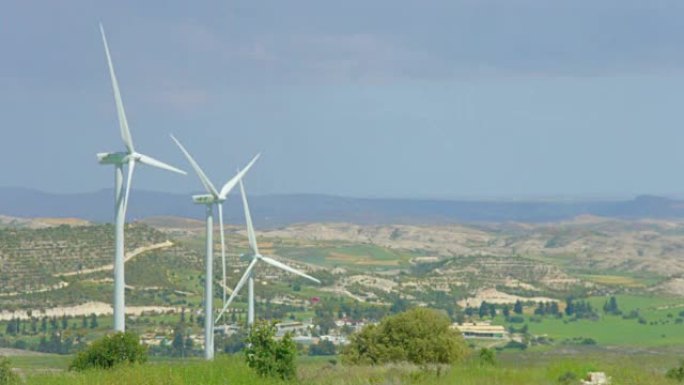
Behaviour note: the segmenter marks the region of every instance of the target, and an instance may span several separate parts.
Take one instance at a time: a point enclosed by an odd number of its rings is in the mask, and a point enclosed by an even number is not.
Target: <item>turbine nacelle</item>
[[[128,158],[129,154],[125,152],[106,152],[104,153],[97,153],[98,162],[101,164],[125,164],[128,162]]]
[[[195,204],[208,205],[209,205],[217,203],[219,204],[226,200],[224,199],[218,198],[211,194],[200,194],[198,195],[193,195],[192,198]]]

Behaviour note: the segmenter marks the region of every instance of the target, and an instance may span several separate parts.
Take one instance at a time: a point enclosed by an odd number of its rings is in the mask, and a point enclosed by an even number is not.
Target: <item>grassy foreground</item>
[[[632,357],[628,356],[610,357],[600,356],[577,359],[560,358],[556,360],[518,359],[509,357],[495,367],[484,367],[473,361],[443,369],[442,373],[425,372],[409,365],[388,365],[377,367],[353,367],[331,364],[323,360],[302,360],[299,365],[297,382],[284,382],[273,379],[260,378],[245,365],[241,356],[220,356],[214,362],[190,361],[158,362],[140,366],[122,367],[109,371],[90,371],[82,373],[61,372],[37,374],[27,370],[25,378],[27,385],[36,384],[112,385],[116,384],[175,385],[196,384],[213,385],[236,384],[260,384],[351,385],[373,384],[416,385],[535,385],[559,384],[558,378],[570,372],[579,378],[591,370],[606,371],[613,379],[613,385],[644,385],[675,384],[664,377],[664,371],[675,363],[674,359]],[[569,383],[580,383],[576,380]]]

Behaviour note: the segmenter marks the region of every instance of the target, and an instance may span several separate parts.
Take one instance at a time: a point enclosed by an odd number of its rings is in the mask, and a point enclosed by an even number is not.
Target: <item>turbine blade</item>
[[[180,142],[172,134],[171,137],[186,157],[198,176],[202,184],[205,188],[208,193],[212,194],[215,198],[219,198],[219,194],[217,190],[206,175],[201,168],[194,159]]]
[[[258,261],[258,258],[253,258],[252,262],[249,265],[245,272],[241,278],[227,301],[218,315],[215,322],[218,322],[224,313],[230,305],[241,289],[247,281],[254,267]]]
[[[220,192],[220,198],[225,199],[230,192],[244,176],[259,158],[261,154],[257,154],[246,166],[242,171],[240,171],[231,179],[223,186]]]
[[[104,30],[102,24],[100,24],[100,28],[106,54],[113,90],[122,139],[129,153],[133,153],[135,152],[129,128],[126,117],[124,106],[122,100],[118,83],[115,73]]]
[[[149,156],[142,154],[136,153],[139,162],[143,164],[155,167],[184,175],[186,175],[186,172],[162,162]]]
[[[225,246],[225,239],[224,228],[223,215],[222,202],[217,202],[218,210],[219,222],[220,232],[221,250],[222,272],[223,303],[226,304],[226,269]]]
[[[321,282],[317,279],[291,267],[283,263],[269,257],[259,256],[258,258],[269,264],[273,266],[289,272],[303,277],[313,281],[320,284]]]
[[[124,202],[124,219],[126,214],[127,210],[129,196],[131,188],[131,184],[134,171],[135,167],[135,159],[131,157],[129,161],[128,162],[128,173],[127,178],[125,195]]]
[[[259,255],[258,247],[254,230],[250,212],[242,180],[240,179],[239,181],[243,203],[244,211],[245,218],[247,226],[247,233],[250,246],[252,250],[255,255]]]

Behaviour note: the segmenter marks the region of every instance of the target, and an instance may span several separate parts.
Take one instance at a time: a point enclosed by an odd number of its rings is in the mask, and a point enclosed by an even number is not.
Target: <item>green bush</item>
[[[480,365],[487,366],[492,366],[496,365],[496,358],[494,350],[486,348],[482,348],[479,353],[479,357],[478,357]]]
[[[94,342],[84,350],[78,353],[69,366],[69,370],[80,371],[93,368],[104,369],[108,369],[123,363],[134,364],[139,363],[143,363],[147,361],[147,348],[141,344],[137,335],[131,332],[119,332],[117,333],[105,336],[101,339]]]
[[[247,346],[245,350],[245,356],[248,366],[255,370],[259,375],[263,376],[278,377],[286,380],[295,378],[296,374],[295,360],[297,353],[297,348],[289,332],[280,340],[275,339],[276,328],[275,323],[259,322],[253,326],[246,340]]]
[[[467,346],[459,331],[451,328],[451,323],[448,317],[444,314],[435,310],[423,308],[415,308],[405,312],[386,317],[377,325],[369,325],[365,327],[358,333],[353,335],[349,345],[343,350],[343,361],[352,364],[381,364],[389,362],[411,362],[419,365],[436,364],[451,364],[464,358],[468,353]]]
[[[675,380],[679,382],[684,382],[684,360],[681,360],[679,366],[668,370],[666,374],[666,377],[670,379]]]
[[[326,340],[320,340],[317,344],[313,344],[309,347],[308,354],[311,356],[330,356],[336,354],[336,348],[334,344],[330,341]]]
[[[558,383],[564,385],[568,385],[577,383],[578,378],[576,374],[572,372],[568,371],[558,377]]]
[[[0,356],[0,385],[12,385],[19,384],[19,379],[16,373],[13,372],[11,368],[11,363],[9,359],[3,356]]]

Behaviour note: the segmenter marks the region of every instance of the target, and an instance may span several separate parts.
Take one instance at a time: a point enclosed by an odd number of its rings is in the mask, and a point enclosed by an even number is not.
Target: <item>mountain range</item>
[[[256,224],[270,228],[296,223],[319,222],[346,222],[362,224],[416,223],[421,224],[471,223],[486,222],[550,222],[570,219],[582,215],[627,219],[651,218],[664,219],[684,218],[684,201],[661,197],[644,195],[627,200],[527,201],[401,199],[379,198],[355,198],[314,194],[290,194],[286,195],[256,195],[250,197],[250,204]],[[18,217],[75,217],[97,222],[111,222],[113,215],[113,189],[106,189],[87,193],[59,194],[43,192],[26,188],[0,187],[0,214]],[[204,211],[191,202],[190,195],[137,190],[132,192],[128,215],[129,221],[158,216],[173,216],[193,218],[203,218]],[[227,223],[242,223],[242,208],[237,196],[231,196],[225,204]]]

